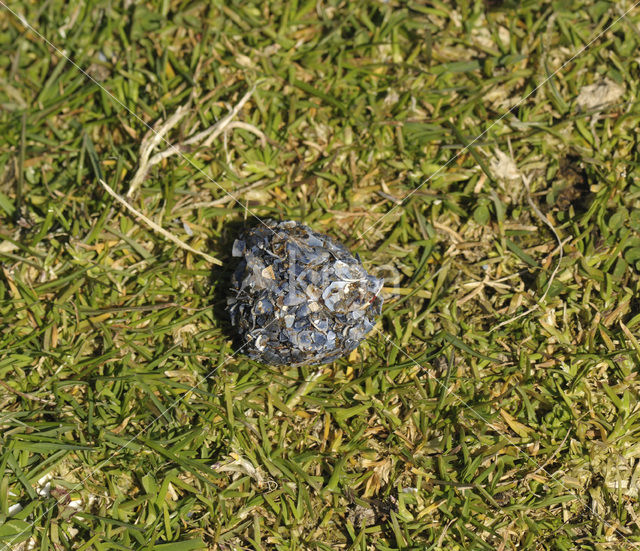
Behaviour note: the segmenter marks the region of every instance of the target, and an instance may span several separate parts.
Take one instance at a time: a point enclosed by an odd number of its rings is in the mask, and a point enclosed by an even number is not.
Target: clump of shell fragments
[[[355,349],[374,327],[375,319],[381,312],[382,300],[379,295],[384,281],[367,274],[360,261],[342,245],[325,235],[314,232],[306,226],[294,221],[279,222],[267,220],[234,241],[232,255],[241,259],[233,276],[227,307],[231,320],[242,340],[241,351],[256,360],[273,365],[299,365],[328,363],[348,354]]]

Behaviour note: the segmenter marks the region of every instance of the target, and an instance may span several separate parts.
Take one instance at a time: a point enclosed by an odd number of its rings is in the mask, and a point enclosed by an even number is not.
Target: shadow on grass
[[[213,290],[213,294],[211,298],[211,303],[215,317],[219,321],[221,330],[225,336],[232,341],[234,352],[242,345],[236,330],[231,324],[230,318],[226,308],[231,284],[231,279],[241,259],[233,257],[231,253],[234,241],[248,230],[256,225],[256,220],[245,221],[240,220],[226,223],[217,242],[210,243],[210,248],[217,251],[216,255],[222,262],[223,266],[213,266],[210,277],[210,284]]]

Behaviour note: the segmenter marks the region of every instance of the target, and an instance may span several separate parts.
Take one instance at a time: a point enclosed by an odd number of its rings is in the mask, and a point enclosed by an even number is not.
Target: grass
[[[102,85],[92,82],[0,6],[0,541],[6,549],[97,549],[191,550],[635,549],[639,544],[640,240],[639,66],[640,8],[616,22],[632,2],[585,1],[341,2],[47,2],[10,2],[11,7]],[[232,191],[259,218],[297,219],[348,244],[371,270],[382,265],[399,274],[398,287],[387,299],[378,330],[350,358],[322,367],[264,367],[234,352],[223,310],[231,242],[253,216],[224,194]],[[146,124],[156,125],[187,104],[189,114],[166,137],[176,145],[220,119],[257,81],[261,82],[236,119],[264,133],[266,146],[249,126],[234,128],[206,148],[191,148],[151,169],[131,204],[191,246],[224,262],[217,267],[152,232],[104,192],[99,177],[124,196],[137,167]],[[612,95],[603,105],[589,107],[584,88],[606,80]]]

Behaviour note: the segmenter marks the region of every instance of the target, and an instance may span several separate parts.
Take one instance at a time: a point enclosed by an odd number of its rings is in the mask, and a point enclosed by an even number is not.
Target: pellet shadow
[[[232,276],[241,259],[232,256],[231,252],[234,240],[258,223],[254,220],[246,221],[245,220],[227,222],[223,227],[220,238],[215,242],[211,244],[211,248],[218,251],[216,255],[222,262],[223,266],[213,266],[210,277],[210,285],[213,290],[211,300],[211,304],[215,317],[219,322],[219,326],[225,337],[232,340],[234,351],[242,345],[237,333],[231,323],[230,318],[226,308]]]

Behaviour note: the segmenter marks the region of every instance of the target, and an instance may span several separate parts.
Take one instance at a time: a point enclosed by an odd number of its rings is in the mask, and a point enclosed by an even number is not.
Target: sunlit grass
[[[94,83],[0,6],[0,542],[8,549],[96,549],[219,550],[631,549],[640,542],[638,491],[640,323],[640,158],[638,149],[640,8],[614,24],[631,2],[226,2],[13,2],[10,7],[94,78]],[[358,252],[368,270],[383,265],[399,274],[376,331],[350,357],[324,367],[275,368],[251,362],[234,348],[224,310],[233,238],[257,217],[300,220]],[[141,160],[141,146],[149,125],[158,128],[183,105],[188,114],[165,135],[177,147],[221,119],[259,81],[256,91],[233,120],[242,122],[203,147],[193,144],[153,167],[130,201],[137,210],[194,248],[223,261],[222,268],[176,246],[140,222],[103,191],[99,177],[124,197]],[[583,53],[561,66],[605,30]]]

